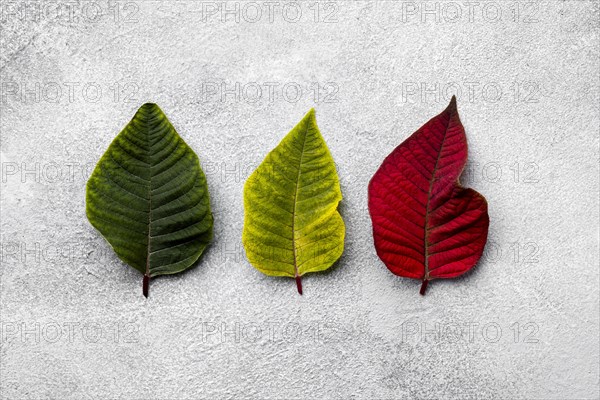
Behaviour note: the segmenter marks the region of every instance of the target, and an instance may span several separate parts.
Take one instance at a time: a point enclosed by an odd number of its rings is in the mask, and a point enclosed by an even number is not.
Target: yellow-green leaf
[[[345,225],[337,209],[342,196],[334,161],[317,126],[314,109],[308,113],[267,156],[246,182],[244,192],[245,219],[242,239],[248,259],[253,266],[267,275],[292,277],[296,279],[299,293],[302,295],[301,276],[307,273],[326,270],[340,258],[344,247]]]
[[[205,175],[200,167],[198,157],[177,133],[160,108],[155,104],[146,103],[140,108],[130,122],[114,139],[96,166],[87,184],[86,201],[86,211],[89,221],[107,240],[121,260],[143,273],[143,293],[147,297],[150,277],[178,273],[190,267],[197,261],[212,238],[213,221]]]

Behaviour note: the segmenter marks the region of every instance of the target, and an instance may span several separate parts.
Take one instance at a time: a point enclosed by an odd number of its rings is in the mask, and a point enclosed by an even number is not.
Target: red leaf
[[[372,220],[375,245],[378,255],[392,273],[400,276],[423,280],[421,294],[425,293],[428,282],[433,279],[457,277],[471,269],[477,262],[482,254],[487,239],[489,220],[486,199],[476,191],[462,187],[458,180],[467,160],[467,148],[466,137],[457,110],[454,96],[448,107],[440,114],[429,121],[395,149],[384,161],[371,180],[369,186],[369,209]]]

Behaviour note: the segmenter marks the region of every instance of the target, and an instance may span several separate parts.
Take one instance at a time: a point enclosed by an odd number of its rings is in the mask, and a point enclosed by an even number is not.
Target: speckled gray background
[[[599,32],[598,1],[552,1],[536,4],[510,1],[452,2],[333,1],[311,2],[88,1],[26,2],[1,0],[1,208],[0,395],[6,399],[370,398],[491,398],[590,399],[599,397]],[[87,176],[107,146],[143,102],[158,102],[186,142],[197,152],[207,176],[215,218],[215,241],[197,267],[178,276],[154,279],[149,300],[141,295],[141,275],[121,263],[84,216],[84,189]],[[418,296],[419,283],[391,275],[375,254],[367,208],[367,184],[386,154],[428,119],[442,110],[453,93],[459,94],[458,106],[469,140],[470,159],[463,181],[488,197],[491,221],[489,241],[483,261],[464,278],[431,284],[425,297]],[[304,277],[305,296],[298,296],[293,280],[266,277],[249,266],[240,242],[243,217],[242,188],[247,176],[311,106],[316,108],[318,122],[338,166],[344,198],[341,209],[347,228],[347,247],[339,264],[329,272]]]

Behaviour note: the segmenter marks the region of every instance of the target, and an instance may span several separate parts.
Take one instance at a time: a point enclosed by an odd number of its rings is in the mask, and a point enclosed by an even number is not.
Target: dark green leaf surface
[[[181,272],[194,264],[212,239],[213,218],[210,210],[208,190],[204,174],[200,167],[198,157],[177,133],[160,108],[155,104],[146,103],[139,109],[129,124],[118,134],[98,163],[87,184],[86,211],[89,221],[108,241],[121,260],[144,274],[144,293],[147,297],[149,279],[156,276]]]

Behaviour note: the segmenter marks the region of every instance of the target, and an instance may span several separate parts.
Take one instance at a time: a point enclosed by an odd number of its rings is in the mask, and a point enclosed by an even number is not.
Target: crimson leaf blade
[[[456,101],[453,97],[448,107],[440,114],[430,120],[394,150],[384,161],[371,180],[369,186],[369,210],[373,225],[373,234],[377,254],[392,273],[405,277],[422,280],[421,294],[425,293],[428,282],[433,279],[457,277],[471,269],[481,257],[487,239],[489,220],[486,199],[476,191],[461,186],[459,178],[466,163],[468,150],[465,133],[457,112]]]

